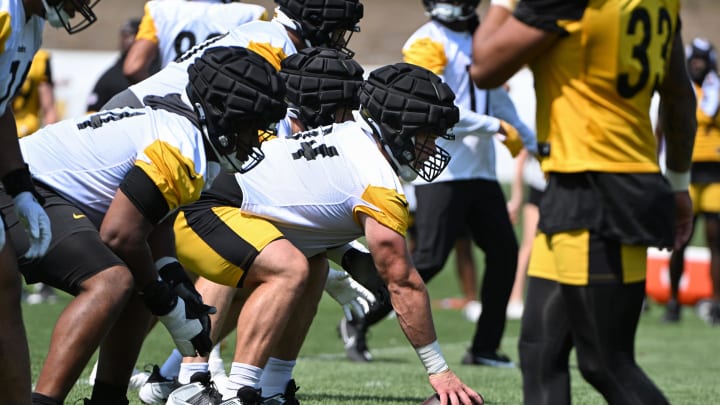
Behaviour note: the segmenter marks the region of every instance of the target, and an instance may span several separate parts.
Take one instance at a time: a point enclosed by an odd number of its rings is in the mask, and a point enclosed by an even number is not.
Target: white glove
[[[181,298],[177,298],[177,304],[168,314],[157,317],[166,328],[170,334],[177,348],[184,357],[195,357],[197,353],[192,340],[203,334],[203,327],[199,319],[187,319],[185,308],[185,303]]]
[[[31,192],[25,191],[14,197],[14,204],[16,215],[28,234],[29,240],[29,247],[23,256],[28,259],[34,259],[42,257],[47,251],[49,247],[51,239],[51,223],[49,218],[42,206],[40,205]]]
[[[351,320],[364,318],[370,308],[376,301],[374,295],[368,290],[352,278],[347,272],[337,270],[330,268],[326,282],[325,291],[342,306],[346,319]]]

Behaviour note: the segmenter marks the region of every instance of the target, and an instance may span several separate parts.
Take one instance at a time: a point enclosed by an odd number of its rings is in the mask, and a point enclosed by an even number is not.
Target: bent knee
[[[126,300],[132,293],[134,289],[134,280],[132,275],[128,268],[124,266],[112,266],[102,271],[87,279],[81,283],[81,292],[92,292],[102,294],[110,298]]]

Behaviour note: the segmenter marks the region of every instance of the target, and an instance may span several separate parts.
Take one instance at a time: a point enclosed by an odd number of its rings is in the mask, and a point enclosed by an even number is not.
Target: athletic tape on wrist
[[[517,0],[491,0],[490,4],[500,6],[505,8],[512,12],[514,10],[517,3]]]
[[[673,191],[686,191],[689,189],[690,179],[690,171],[680,172],[674,171],[670,169],[667,169],[665,175]]]
[[[448,365],[441,352],[438,342],[435,341],[427,345],[415,349],[421,361],[425,367],[429,375],[441,373],[449,369]]]

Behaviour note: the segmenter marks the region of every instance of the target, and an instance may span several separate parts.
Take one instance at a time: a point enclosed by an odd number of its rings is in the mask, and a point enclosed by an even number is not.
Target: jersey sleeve
[[[402,50],[404,62],[423,67],[431,71],[437,75],[442,75],[448,62],[443,44],[428,37],[420,37],[410,41]]]
[[[369,186],[362,195],[362,199],[373,206],[359,205],[353,208],[353,214],[357,223],[361,223],[358,218],[359,213],[364,213],[376,220],[379,223],[397,232],[402,235],[406,235],[409,224],[409,205],[405,196],[392,189],[380,187]]]
[[[136,37],[137,40],[142,39],[149,40],[158,45],[159,41],[157,34],[157,30],[151,11],[150,2],[145,4],[144,10],[144,14],[141,20]]]
[[[516,18],[526,24],[545,31],[557,33],[563,35],[567,35],[567,31],[562,26],[569,21],[575,21],[581,18],[588,3],[588,0],[522,0],[518,4],[514,14]]]
[[[260,55],[270,63],[275,69],[279,71],[281,67],[281,61],[288,56],[283,48],[275,47],[272,44],[264,42],[248,41],[247,49],[251,50]]]
[[[199,197],[205,182],[203,176],[195,171],[195,165],[192,159],[182,154],[178,148],[165,142],[158,140],[146,147],[142,154],[136,162],[136,166],[140,167],[153,182],[164,197],[170,210],[176,209],[180,206],[196,201]]]

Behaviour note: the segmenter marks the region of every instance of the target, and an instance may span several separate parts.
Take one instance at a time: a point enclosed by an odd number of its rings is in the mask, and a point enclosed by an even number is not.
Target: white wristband
[[[435,341],[425,346],[421,347],[415,349],[421,361],[425,367],[429,375],[441,373],[449,369],[448,365],[441,352],[438,342]]]
[[[690,181],[690,171],[680,172],[674,171],[670,169],[666,169],[665,176],[669,183],[673,191],[687,191],[689,187]]]

